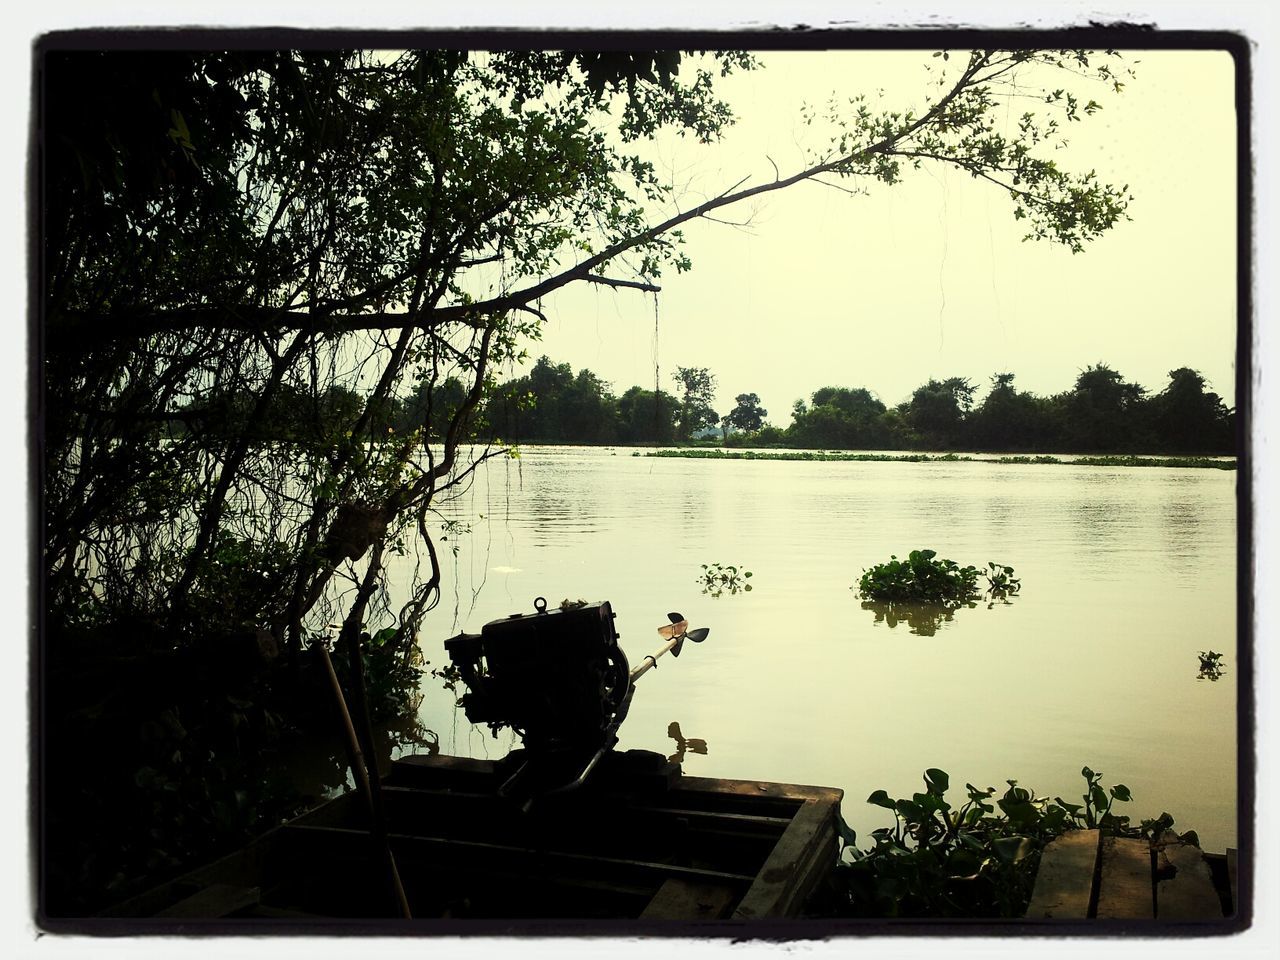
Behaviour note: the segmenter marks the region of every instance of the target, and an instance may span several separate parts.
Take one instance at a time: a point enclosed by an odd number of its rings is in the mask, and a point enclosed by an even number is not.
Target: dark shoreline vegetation
[[[1094,455],[1112,460],[1123,455],[1149,454],[1171,458],[1237,455],[1235,414],[1197,371],[1184,367],[1169,371],[1169,383],[1157,393],[1128,380],[1103,362],[1081,370],[1069,390],[1045,397],[1016,389],[1012,372],[992,375],[986,395],[979,402],[979,386],[969,378],[930,379],[899,404],[890,407],[864,387],[825,386],[793,404],[787,427],[771,425],[756,393],[738,394],[733,408],[722,416],[712,407],[717,377],[707,368],[676,367],[674,394],[633,386],[618,396],[592,371],[555,363],[543,355],[527,375],[498,386],[477,425],[512,443],[649,444],[711,443],[728,448],[778,448],[855,451],[966,451],[1023,454],[1040,463],[1049,454]]]
[[[476,408],[463,435],[469,441],[513,444],[636,445],[696,444],[716,448],[773,448],[812,451],[965,451],[1010,453],[998,462],[1057,462],[1050,454],[1097,457],[1074,462],[1140,466],[1202,466],[1204,457],[1237,455],[1235,416],[1197,371],[1185,367],[1172,370],[1164,390],[1152,393],[1101,362],[1080,372],[1070,390],[1047,397],[1017,390],[1011,373],[995,373],[983,401],[977,402],[978,386],[969,378],[931,379],[894,407],[887,406],[865,388],[826,386],[793,404],[787,427],[772,426],[756,393],[738,394],[735,407],[722,417],[711,407],[717,377],[707,368],[675,368],[675,394],[633,386],[618,396],[593,372],[541,357],[527,375],[496,385]],[[200,411],[206,429],[263,440],[315,442],[361,410],[365,399],[349,388],[333,384],[317,402],[296,391],[281,389],[264,417],[250,417],[250,398],[228,394]],[[413,433],[433,406],[438,422],[448,423],[467,395],[461,380],[448,379],[408,395],[386,397],[371,412],[371,435],[397,439]],[[1125,454],[1164,457],[1168,463],[1124,461]],[[842,459],[908,459],[865,454]],[[187,428],[177,419],[169,425],[179,437]],[[443,433],[431,430],[429,438],[442,441]]]
[[[1116,467],[1174,467],[1237,470],[1237,461],[1205,457],[1163,457],[1130,455],[1112,456],[1081,456],[1065,459],[1053,456],[1021,456],[979,457],[957,454],[878,454],[828,451],[734,450],[690,448],[676,448],[641,452],[636,450],[632,456],[703,459],[807,461],[828,462],[895,462],[930,463],[973,462],[977,463],[1077,465]]]
[[[1005,199],[1025,235],[1075,253],[1128,217],[1129,188],[1063,165],[1061,124],[1083,120],[1102,105],[1057,89],[1067,76],[1105,98],[1129,72],[1117,53],[1043,50],[938,52],[945,79],[906,117],[877,100],[820,119],[826,160],[770,182],[737,185],[655,223],[682,198],[638,146],[665,129],[713,144],[734,118],[715,90],[716,78],[758,66],[745,52],[491,50],[479,58],[464,50],[90,50],[50,36],[38,42],[40,242],[36,471],[40,478],[36,822],[39,920],[85,916],[245,843],[327,792],[357,781],[398,741],[432,750],[432,734],[415,726],[424,635],[434,644],[442,628],[440,543],[458,544],[445,505],[466,491],[481,463],[508,443],[672,443],[721,429],[725,444],[859,449],[1144,452],[1190,455],[1233,452],[1234,414],[1186,367],[1155,395],[1100,364],[1081,373],[1070,392],[1044,399],[1017,390],[1004,372],[980,405],[968,379],[931,380],[892,409],[861,388],[823,387],[795,407],[791,427],[769,427],[757,395],[743,392],[726,415],[711,409],[715,379],[706,368],[675,368],[676,392],[633,387],[617,398],[596,375],[539,359],[527,377],[498,382],[540,336],[556,289],[602,284],[641,305],[689,268],[680,228],[721,208],[828,175],[886,191],[924,167],[966,170]],[[1007,135],[997,129],[1005,105],[1035,89],[1047,97]],[[359,747],[349,747],[324,662],[330,652]],[[370,833],[386,831],[371,795]],[[476,441],[494,446],[470,460],[464,448]]]

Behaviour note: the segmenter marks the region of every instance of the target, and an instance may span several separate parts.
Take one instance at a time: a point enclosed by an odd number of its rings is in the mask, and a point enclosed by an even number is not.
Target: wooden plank
[[[1226,854],[1232,910],[1234,916],[1240,916],[1240,904],[1238,894],[1237,870],[1238,866],[1238,852],[1236,848],[1227,848]]]
[[[789,916],[793,914],[816,881],[814,874],[818,869],[817,877],[835,862],[835,817],[838,806],[830,802],[810,800],[805,802],[785,831],[734,913],[735,919]],[[824,863],[824,855],[829,853],[829,859]]]
[[[1103,839],[1096,915],[1098,919],[1140,919],[1149,920],[1154,918],[1155,900],[1152,853],[1150,844],[1144,839],[1107,837]]]
[[[258,903],[260,899],[260,887],[245,887],[216,883],[203,888],[192,895],[156,913],[156,918],[221,918]]]
[[[736,899],[737,891],[728,885],[671,877],[664,882],[640,916],[643,920],[716,920],[722,918]]]
[[[1173,875],[1157,881],[1156,894],[1156,918],[1162,921],[1222,920],[1223,916],[1221,903],[1213,883],[1209,868],[1198,846],[1169,841],[1167,833],[1157,852],[1157,877],[1165,877],[1171,870]]]
[[[455,861],[478,866],[486,861],[502,868],[535,876],[543,876],[549,868],[599,872],[602,876],[620,879],[629,876],[651,877],[661,880],[668,876],[682,876],[693,879],[707,879],[745,885],[755,879],[744,874],[623,858],[541,849],[524,846],[391,833],[389,837],[403,876],[408,873],[408,864],[415,860],[446,864]],[[281,827],[296,857],[309,856],[324,861],[336,855],[360,860],[368,856],[369,835],[361,830],[291,825]]]
[[[836,788],[806,785],[683,776],[672,793],[708,793],[723,797],[728,797],[839,802],[844,791]]]
[[[1042,853],[1032,897],[1025,915],[1029,919],[1085,919],[1089,916],[1100,845],[1100,830],[1071,830],[1048,844]]]
[[[98,916],[108,918],[139,917],[153,916],[162,909],[187,895],[189,891],[217,883],[248,887],[256,885],[269,888],[274,881],[278,866],[274,851],[283,827],[275,827],[242,848],[212,863],[204,865],[103,910]]]

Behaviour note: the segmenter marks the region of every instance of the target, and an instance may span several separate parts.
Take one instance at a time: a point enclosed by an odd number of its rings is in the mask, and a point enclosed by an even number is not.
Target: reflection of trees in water
[[[1164,505],[1161,529],[1165,542],[1164,558],[1169,565],[1180,572],[1195,575],[1198,571],[1197,557],[1199,545],[1201,514],[1192,501],[1180,499],[1168,502]]]
[[[675,753],[668,758],[669,762],[676,763],[682,763],[687,751],[695,754],[706,755],[708,751],[706,741],[698,738],[684,738],[678,721],[669,724],[667,733],[676,743],[677,749]]]
[[[1115,542],[1120,531],[1117,525],[1120,519],[1118,506],[1109,499],[1078,503],[1067,514],[1074,519],[1073,529],[1080,541],[1097,546],[1108,546]]]
[[[954,609],[939,604],[917,603],[894,603],[868,600],[861,603],[862,609],[873,611],[876,624],[884,623],[890,628],[895,628],[901,623],[907,623],[910,633],[921,636],[934,636],[943,623],[951,621],[954,616]],[[964,604],[965,607],[975,607],[976,603],[971,601]]]

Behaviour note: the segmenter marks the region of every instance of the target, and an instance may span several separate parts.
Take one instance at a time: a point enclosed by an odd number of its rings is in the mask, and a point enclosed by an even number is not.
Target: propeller
[[[667,615],[670,623],[659,627],[657,631],[664,641],[668,641],[653,655],[648,656],[631,673],[631,679],[635,680],[650,668],[656,667],[657,658],[669,651],[677,658],[680,654],[683,642],[687,639],[695,643],[702,643],[710,633],[709,628],[699,628],[688,631],[688,622],[681,613],[671,612]]]

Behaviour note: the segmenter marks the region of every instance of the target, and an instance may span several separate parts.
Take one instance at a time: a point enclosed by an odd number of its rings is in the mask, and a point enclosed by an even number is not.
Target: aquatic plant
[[[950,559],[936,559],[936,550],[912,550],[904,561],[892,554],[889,561],[864,570],[858,584],[859,596],[864,599],[897,603],[935,603],[954,608],[976,597],[979,572],[974,566],[961,567]]]
[[[1005,602],[1020,590],[1020,580],[1012,576],[1014,567],[990,561],[984,571],[970,565],[962,567],[950,559],[936,559],[936,550],[912,550],[905,561],[892,554],[889,561],[864,570],[857,586],[859,598],[890,604],[932,604],[950,610],[970,604],[981,595],[977,585],[980,577],[987,580],[986,595],[993,602],[999,600]]]
[[[1220,679],[1224,672],[1221,668],[1221,662],[1224,655],[1214,651],[1198,651],[1199,663],[1199,671],[1197,679],[1207,679],[1213,681]]]
[[[910,917],[1018,917],[1024,914],[1032,890],[1041,852],[1049,841],[1069,830],[1098,828],[1111,835],[1152,837],[1171,827],[1174,819],[1166,813],[1132,827],[1128,817],[1111,813],[1114,802],[1129,803],[1132,794],[1123,783],[1104,789],[1100,775],[1086,766],[1081,772],[1087,783],[1080,804],[1039,796],[1013,779],[998,797],[994,786],[981,789],[966,782],[966,801],[956,809],[945,797],[950,785],[948,773],[934,767],[923,772],[924,791],[895,800],[884,790],[873,791],[866,802],[893,812],[894,824],[871,831],[872,846],[860,850],[855,832],[841,821],[842,857],[809,908],[816,913],[839,916]]]
[[[741,591],[748,592],[752,590],[752,585],[746,582],[754,574],[750,571],[741,569],[735,565],[713,563],[701,565],[702,572],[698,579],[702,587],[702,592],[716,598],[725,593],[735,594]]]

